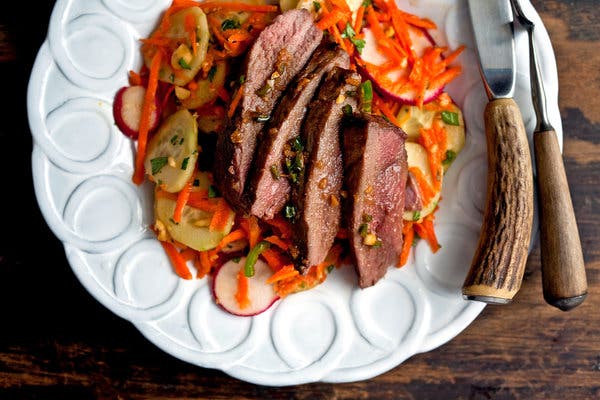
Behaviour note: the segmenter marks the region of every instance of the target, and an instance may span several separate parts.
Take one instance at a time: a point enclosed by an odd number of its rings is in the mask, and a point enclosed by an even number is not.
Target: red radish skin
[[[141,115],[146,89],[142,86],[128,86],[120,89],[115,96],[113,107],[113,115],[117,126],[124,135],[134,140],[138,138]],[[154,110],[151,116],[150,128],[150,132],[154,131],[158,126],[160,121],[160,103],[156,99]]]
[[[230,260],[221,265],[215,273],[212,284],[213,295],[217,304],[227,312],[237,316],[255,316],[269,309],[279,298],[271,284],[267,284],[266,280],[273,274],[270,268],[266,263],[259,259],[255,265],[255,275],[248,279],[248,297],[250,300],[250,304],[247,308],[241,309],[235,297],[237,290],[237,275],[241,268],[244,268],[245,257],[241,257],[237,263],[236,260]]]
[[[383,96],[405,104],[413,105],[417,104],[416,93],[412,91],[400,93],[396,93],[392,88],[388,87],[374,76],[367,68],[361,66],[359,61],[359,72],[367,79],[371,80],[378,92]],[[389,59],[377,48],[375,36],[369,28],[364,28],[362,32],[364,33],[365,46],[359,59],[375,65],[381,65]],[[413,45],[412,47],[418,57],[422,55],[427,47],[436,46],[435,41],[426,29],[411,27],[410,35]],[[444,86],[431,88],[425,92],[423,102],[424,104],[434,100],[443,92]],[[400,70],[389,72],[388,77],[392,80],[399,78],[401,74]]]

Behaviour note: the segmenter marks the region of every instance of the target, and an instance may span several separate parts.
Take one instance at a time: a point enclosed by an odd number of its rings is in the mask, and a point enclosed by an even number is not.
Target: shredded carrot
[[[233,116],[238,105],[241,100],[243,93],[245,84],[242,84],[238,89],[235,94],[233,98],[229,107],[227,115],[230,119]]]
[[[217,211],[219,207],[218,203],[220,199],[216,198],[209,198],[202,192],[191,192],[188,199],[187,204],[192,207],[205,211],[213,213]]]
[[[402,229],[403,237],[403,244],[401,253],[398,260],[397,267],[404,266],[408,260],[410,252],[414,239],[413,222],[405,221]]]
[[[285,242],[280,238],[277,236],[272,235],[264,239],[265,240],[277,246],[281,249],[283,250],[287,250],[289,248],[289,244]]]
[[[219,198],[217,202],[217,208],[212,217],[209,227],[209,231],[218,231],[222,232],[226,229],[232,218],[234,213],[231,209],[227,203],[224,198]]]
[[[139,86],[143,85],[143,81],[141,75],[132,70],[130,70],[129,73],[129,82],[131,86]]]
[[[432,124],[431,128],[427,129],[421,128],[419,131],[419,136],[418,141],[427,151],[429,164],[433,177],[435,189],[440,190],[442,181],[443,169],[442,163],[446,156],[447,144],[447,136],[446,131],[442,124],[436,121]]]
[[[427,29],[437,29],[436,24],[430,20],[426,18],[420,18],[412,14],[407,13],[402,11],[399,11],[403,19],[409,24],[413,26],[422,28]]]
[[[249,289],[248,279],[244,272],[243,266],[238,272],[237,277],[237,290],[235,294],[235,298],[241,310],[249,307],[250,303],[251,303],[248,295]]]
[[[258,243],[260,241],[261,233],[257,218],[253,216],[249,216],[246,220],[248,224],[247,227],[247,231],[249,242],[251,248],[255,247]]]
[[[346,13],[341,10],[337,9],[333,9],[330,13],[324,15],[316,24],[317,28],[322,29],[320,30],[325,30],[336,24],[344,18],[346,17]]]
[[[174,245],[168,242],[161,241],[160,243],[167,254],[175,271],[177,275],[184,279],[188,280],[192,279],[192,275],[187,266],[185,258],[182,256]]]
[[[422,199],[424,204],[428,204],[434,198],[436,193],[435,191],[428,182],[427,179],[421,169],[416,167],[409,167],[409,172],[413,175],[417,182]]]
[[[191,248],[186,248],[186,249],[180,252],[181,256],[183,257],[186,262],[189,261],[195,260],[197,255],[197,251]]]
[[[197,269],[197,278],[202,278],[207,275],[211,271],[212,267],[212,253],[209,249],[209,251],[202,251],[198,252],[199,255],[198,260],[195,264]]]
[[[293,265],[290,264],[285,266],[274,273],[271,277],[267,279],[266,284],[272,284],[279,281],[295,277],[299,275],[299,272],[295,269]]]
[[[181,222],[182,213],[189,199],[193,183],[194,177],[192,176],[178,194],[176,204],[173,215],[173,220],[177,223]]]
[[[274,248],[270,248],[264,250],[260,255],[268,264],[272,271],[277,271],[290,262],[289,257],[287,257],[282,253],[273,249]]]
[[[286,220],[282,217],[278,215],[272,219],[263,221],[273,227],[279,232],[279,236],[283,239],[290,239],[292,236],[292,228],[290,222]]]
[[[445,57],[444,61],[445,65],[449,65],[450,64],[464,51],[466,47],[465,45],[462,45],[453,52],[447,56]]]
[[[353,28],[357,35],[361,33],[364,14],[366,9],[362,4],[358,9],[356,15],[356,19],[355,19]]]
[[[433,253],[436,253],[441,247],[438,242],[434,229],[433,222],[433,214],[430,214],[424,218],[422,222],[414,224],[414,230],[419,236],[427,241]]]
[[[390,111],[386,104],[382,100],[375,96],[374,100],[376,104],[379,109],[385,116],[391,122],[395,125],[399,127],[400,127],[400,124],[393,113]]]
[[[144,163],[147,143],[150,126],[151,118],[155,108],[155,98],[158,85],[158,76],[162,59],[162,55],[161,51],[157,51],[153,57],[151,63],[149,80],[144,99],[140,123],[138,141],[138,145],[135,162],[134,174],[132,179],[135,184],[140,185],[144,179]]]
[[[242,229],[237,229],[232,231],[221,240],[216,248],[216,250],[220,250],[226,247],[230,244],[239,240],[244,239],[248,236],[247,235],[246,232]]]
[[[198,7],[199,5],[200,4],[196,1],[192,0],[173,0],[172,4],[170,8],[171,9],[181,9],[185,8]]]

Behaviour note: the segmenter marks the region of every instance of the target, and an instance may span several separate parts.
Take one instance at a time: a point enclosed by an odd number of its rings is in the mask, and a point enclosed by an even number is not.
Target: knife
[[[495,304],[508,304],[520,288],[527,258],[533,219],[533,180],[531,159],[528,142],[520,110],[513,98],[516,74],[515,50],[510,0],[467,0],[476,47],[479,56],[480,70],[489,100],[484,112],[488,156],[487,203],[477,249],[462,288],[463,298]]]
[[[533,136],[537,175],[538,197],[541,225],[541,252],[543,291],[546,302],[564,311],[570,310],[583,302],[587,294],[587,280],[581,244],[564,166],[555,130],[549,121],[545,94],[533,36],[535,25],[525,14],[517,0],[511,0],[519,24],[527,30],[529,42],[529,56],[532,99],[537,121]]]

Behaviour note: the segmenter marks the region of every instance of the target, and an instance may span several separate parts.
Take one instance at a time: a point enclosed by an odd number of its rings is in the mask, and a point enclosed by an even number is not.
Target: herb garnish
[[[232,19],[226,19],[221,23],[221,27],[222,31],[233,29],[237,29],[241,26],[239,21]]]
[[[166,157],[160,157],[154,158],[150,160],[152,173],[154,175],[158,174],[164,166],[168,164],[168,157],[164,156]]]
[[[217,71],[217,69],[216,65],[213,65],[210,69],[207,74],[207,78],[208,78],[210,82],[213,82],[215,75]]]
[[[446,111],[442,111],[441,114],[442,119],[444,123],[451,125],[458,126],[460,125],[458,113],[454,112]]]
[[[368,80],[360,84],[361,102],[362,111],[368,113],[372,112],[372,108],[373,92],[372,84],[370,80]]]
[[[187,158],[184,158],[182,162],[181,167],[182,170],[186,170],[189,162],[189,157],[185,157]]]
[[[448,165],[452,163],[455,159],[457,155],[456,152],[455,152],[451,150],[447,150],[446,152],[446,156],[444,160],[442,162],[443,165]]]
[[[290,219],[290,220],[295,218],[296,214],[296,209],[293,205],[289,205],[289,204],[285,206],[284,211],[285,218]]]
[[[191,70],[191,66],[186,62],[184,58],[180,58],[178,61],[178,63],[181,67],[182,68],[187,70]]]
[[[216,187],[212,185],[210,185],[208,189],[208,197],[210,198],[214,198],[219,196],[219,195],[218,191]]]
[[[362,54],[362,50],[364,49],[365,45],[365,40],[361,39],[355,39],[356,33],[350,24],[351,23],[347,23],[346,26],[341,35],[342,38],[348,38],[356,48],[359,54]]]

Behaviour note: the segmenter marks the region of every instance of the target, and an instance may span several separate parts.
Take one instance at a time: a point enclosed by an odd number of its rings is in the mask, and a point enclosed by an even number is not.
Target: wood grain
[[[578,230],[562,158],[555,131],[534,132],[534,143],[537,172],[537,179],[541,233],[540,240],[542,252],[542,274],[544,297],[548,303],[557,307],[564,311],[570,310],[583,302],[587,294],[587,281],[585,268]]]
[[[0,328],[0,399],[369,399],[600,399],[600,192],[600,29],[600,9],[596,0],[533,0],[552,39],[558,69],[560,93],[559,102],[565,135],[564,158],[588,274],[588,298],[581,306],[565,314],[543,301],[539,246],[535,247],[528,260],[521,289],[509,306],[488,306],[466,330],[450,342],[429,353],[417,355],[387,373],[367,381],[337,385],[321,383],[283,388],[257,386],[237,381],[218,371],[196,367],[165,354],[149,342],[128,322],[117,317],[91,298],[74,276],[67,262],[63,247],[46,226],[38,210],[31,184],[31,141],[25,108],[25,97],[29,74],[37,51],[46,36],[47,25],[54,0],[41,0],[34,2],[0,2],[0,38],[11,41],[0,45],[10,53],[0,64],[0,76],[4,77],[0,137],[4,166],[14,173],[4,173],[0,209],[4,211],[0,236],[0,302],[2,309]],[[30,228],[26,235],[14,231],[21,226]]]
[[[469,271],[462,288],[463,295],[468,299],[500,304],[504,304],[511,301],[520,288],[527,258],[533,219],[533,175],[528,141],[519,107],[513,99],[496,99],[487,104],[484,114],[488,154],[487,202],[478,245]]]

